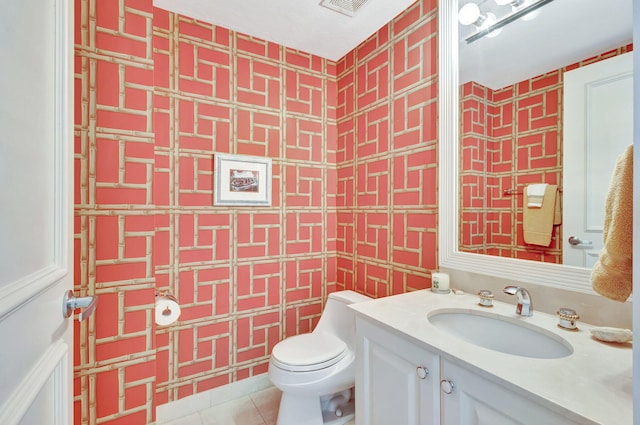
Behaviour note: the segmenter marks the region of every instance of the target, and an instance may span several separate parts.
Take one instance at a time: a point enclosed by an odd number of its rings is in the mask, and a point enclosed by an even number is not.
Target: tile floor
[[[277,415],[281,393],[276,387],[271,387],[252,394],[190,415],[164,424],[167,425],[276,425]],[[354,420],[345,425],[355,425]]]

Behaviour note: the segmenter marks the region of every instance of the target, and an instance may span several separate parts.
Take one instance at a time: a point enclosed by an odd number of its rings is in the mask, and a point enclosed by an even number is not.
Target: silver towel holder
[[[523,194],[523,189],[521,188],[511,188],[503,190],[503,195],[508,196],[520,194]],[[562,192],[563,191],[562,188],[558,188],[558,191]]]

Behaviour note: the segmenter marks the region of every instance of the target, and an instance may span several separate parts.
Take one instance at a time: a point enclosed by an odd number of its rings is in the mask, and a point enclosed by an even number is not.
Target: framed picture
[[[226,154],[214,154],[214,205],[257,206],[270,206],[272,194],[272,162],[271,158],[251,156]]]

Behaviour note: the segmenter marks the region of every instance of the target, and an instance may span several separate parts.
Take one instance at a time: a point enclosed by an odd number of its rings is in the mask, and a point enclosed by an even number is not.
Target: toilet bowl
[[[313,332],[288,338],[280,342],[273,348],[269,365],[269,377],[274,386],[283,391],[278,414],[277,425],[342,425],[354,418],[353,388],[355,383],[355,314],[347,305],[372,299],[352,291],[340,291],[329,295],[325,308],[318,323]]]

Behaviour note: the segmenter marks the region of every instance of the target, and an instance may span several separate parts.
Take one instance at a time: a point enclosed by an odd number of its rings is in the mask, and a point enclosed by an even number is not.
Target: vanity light
[[[500,6],[511,5],[512,11],[517,12],[520,8],[524,8],[532,3],[535,3],[535,0],[494,0],[496,4]],[[528,21],[532,20],[538,16],[541,10],[537,9],[525,15],[521,18],[524,21]]]
[[[526,2],[526,0],[494,0],[496,4],[502,6],[506,5],[510,5],[513,7],[512,8],[521,6],[522,4]]]
[[[524,15],[521,19],[524,21],[530,21],[534,19],[540,14],[541,10],[539,8],[537,9],[532,11]],[[524,3],[526,4],[531,2],[531,0],[530,0]]]
[[[477,4],[472,2],[466,4],[460,9],[458,17],[459,22],[463,25],[474,25],[478,31],[482,31],[493,26],[497,21],[495,14],[489,12],[484,14],[482,14]],[[502,29],[497,29],[491,32],[486,36],[490,37],[494,37],[500,33]]]
[[[458,18],[459,22],[463,25],[474,25],[478,27],[483,24],[487,17],[486,15],[481,14],[480,10],[477,4],[473,3],[466,3],[459,11]]]
[[[534,19],[540,14],[540,9],[533,11],[525,15],[521,18],[524,21],[530,21]]]
[[[463,25],[474,25],[478,29],[465,39],[468,44],[485,36],[492,37],[496,35],[500,32],[501,28],[514,21],[519,19],[530,20],[536,17],[539,12],[539,8],[554,0],[494,0],[497,5],[502,6],[511,5],[511,12],[495,20],[495,15],[488,13],[482,14],[478,5],[472,2],[464,5],[459,11],[459,22]],[[489,14],[494,16],[494,21],[490,22]]]
[[[495,15],[494,14],[489,12],[490,13],[486,13],[487,17],[484,24],[479,28],[482,30],[494,26],[497,20]],[[502,32],[502,28],[494,28],[494,29],[490,31],[487,35],[487,37],[491,38],[495,37],[501,33]]]

